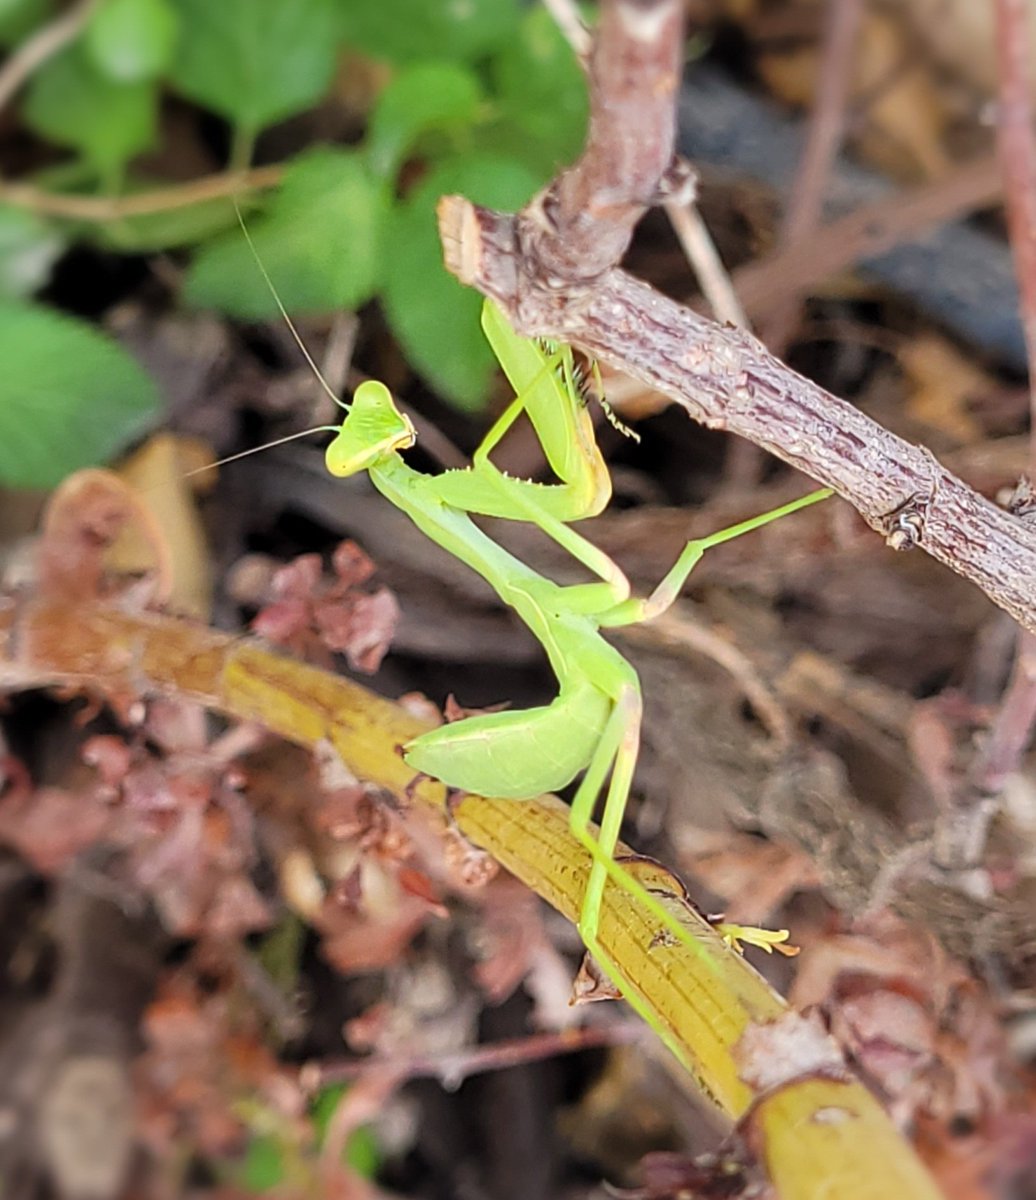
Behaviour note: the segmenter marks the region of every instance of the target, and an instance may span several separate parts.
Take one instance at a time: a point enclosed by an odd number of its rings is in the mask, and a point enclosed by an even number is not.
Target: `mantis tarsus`
[[[473,716],[428,732],[403,747],[404,759],[416,771],[441,780],[450,788],[518,800],[562,788],[584,771],[571,806],[571,830],[590,855],[591,865],[578,926],[586,947],[610,975],[621,980],[621,972],[603,951],[598,938],[602,900],[609,878],[660,920],[663,931],[697,950],[689,931],[614,856],[638,752],[642,705],[639,681],[633,668],[601,634],[601,630],[650,620],[670,607],[704,551],[829,496],[825,489],[687,545],[672,568],[647,599],[632,598],[629,582],[616,564],[568,524],[602,511],[611,496],[610,478],[598,448],[589,414],[574,382],[571,353],[567,348],[551,351],[517,335],[488,301],[483,309],[483,328],[517,395],[474,454],[471,467],[430,477],[408,466],[399,454],[415,442],[415,430],[381,382],[362,383],[326,456],[327,468],[338,477],[368,471],[374,486],[430,538],[481,575],[526,624],[543,646],[560,688],[554,703],[530,710]],[[473,522],[471,513],[531,523],[563,547],[597,579],[564,587],[540,574],[501,547]],[[507,477],[493,464],[489,453],[523,411],[531,422],[558,483],[544,484]],[[598,795],[607,788],[598,834],[592,824]],[[752,940],[752,931],[731,926],[729,936]],[[781,940],[760,930],[759,945]]]

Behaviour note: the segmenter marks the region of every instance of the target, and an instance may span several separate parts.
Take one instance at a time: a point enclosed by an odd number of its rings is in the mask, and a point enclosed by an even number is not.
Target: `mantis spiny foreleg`
[[[515,498],[525,494],[537,510],[565,523],[597,515],[605,508],[611,496],[611,479],[595,438],[591,418],[577,390],[571,350],[566,347],[549,350],[533,341],[517,336],[497,307],[486,301],[482,315],[482,327],[517,396],[485,436],[473,455],[472,468],[448,471],[438,477],[440,499],[461,511],[516,520],[528,519]],[[507,494],[486,486],[487,474],[494,470],[489,455],[522,412],[529,418],[550,468],[559,482],[549,484],[513,479],[508,481],[512,486]]]

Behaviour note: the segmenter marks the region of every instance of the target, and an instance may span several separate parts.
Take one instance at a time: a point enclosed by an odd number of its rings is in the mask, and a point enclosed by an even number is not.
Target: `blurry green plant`
[[[262,1196],[288,1187],[293,1195],[318,1195],[321,1181],[320,1157],[332,1118],[349,1089],[342,1083],[323,1088],[313,1099],[308,1114],[312,1138],[301,1137],[299,1123],[287,1121],[262,1105],[248,1105],[241,1114],[253,1131],[241,1158],[232,1164],[215,1164],[219,1173],[243,1191]],[[375,1134],[369,1128],[361,1127],[351,1134],[343,1150],[342,1161],[357,1175],[366,1179],[373,1178],[382,1160]]]
[[[199,195],[197,203],[162,203],[169,186],[137,164],[141,156],[161,151],[170,93],[224,121],[229,128],[227,171],[250,167],[257,138],[267,129],[319,105],[354,72],[385,80],[373,99],[362,140],[348,146],[311,146],[286,163],[279,185],[247,201],[255,244],[289,311],[301,316],[357,307],[376,297],[408,360],[446,401],[472,411],[482,406],[495,365],[478,327],[479,298],[459,286],[442,268],[434,215],[437,197],[452,190],[497,207],[517,208],[580,150],[588,105],[581,71],[545,10],[512,0],[467,0],[462,4],[394,0],[99,0],[78,37],[37,69],[17,98],[23,123],[39,140],[66,153],[16,188],[0,181],[0,320],[6,377],[17,382],[17,398],[3,403],[15,383],[0,385],[0,444],[36,449],[0,454],[0,482],[48,486],[78,466],[108,456],[156,418],[158,396],[120,348],[80,321],[54,318],[29,298],[48,283],[52,267],[70,241],[86,241],[116,253],[188,252],[185,302],[249,321],[277,316],[275,304],[242,237],[229,199]],[[0,0],[0,43],[15,49],[46,26],[58,10],[52,0]],[[106,220],[49,214],[62,208],[37,202],[39,196],[111,199],[117,211]],[[154,196],[145,214],[118,212],[119,200]],[[76,359],[76,371],[41,370],[39,365]],[[103,431],[91,440],[78,435],[88,424]],[[120,384],[104,396],[110,370]]]

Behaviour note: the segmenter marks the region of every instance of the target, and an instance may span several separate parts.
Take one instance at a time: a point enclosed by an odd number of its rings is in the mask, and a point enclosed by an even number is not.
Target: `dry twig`
[[[812,108],[806,142],[779,236],[779,244],[782,248],[801,252],[804,241],[812,236],[821,217],[824,195],[833,165],[841,144],[852,75],[853,58],[857,44],[857,34],[863,11],[863,0],[833,0],[826,12],[822,52],[816,99]],[[770,315],[764,339],[776,354],[781,354],[797,323],[798,294],[788,293],[780,307]]]
[[[1036,528],[985,500],[938,463],[929,451],[897,437],[848,404],[790,370],[748,334],[713,324],[615,268],[646,205],[665,199],[673,186],[674,102],[680,75],[680,5],[613,0],[603,8],[601,33],[592,60],[590,137],[582,158],[515,216],[479,208],[460,197],[445,197],[439,210],[447,266],[460,278],[498,301],[522,332],[568,341],[672,397],[703,425],[740,434],[844,496],[896,550],[918,546],[971,581],[1026,627],[1036,632]]]
[[[243,170],[223,171],[184,183],[118,197],[62,195],[21,183],[0,183],[0,201],[45,215],[79,221],[104,222],[177,210],[207,201],[237,196],[250,191],[276,187],[280,182],[285,170],[280,164]]]

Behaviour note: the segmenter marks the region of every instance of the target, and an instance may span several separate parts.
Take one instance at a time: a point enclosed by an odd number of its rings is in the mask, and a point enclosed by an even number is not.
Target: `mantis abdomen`
[[[441,780],[451,788],[510,799],[522,799],[557,790],[569,783],[592,759],[613,706],[610,698],[591,683],[576,681],[566,685],[552,704],[518,712],[494,712],[473,717],[429,732],[408,745],[405,755],[406,763],[423,773]]]

